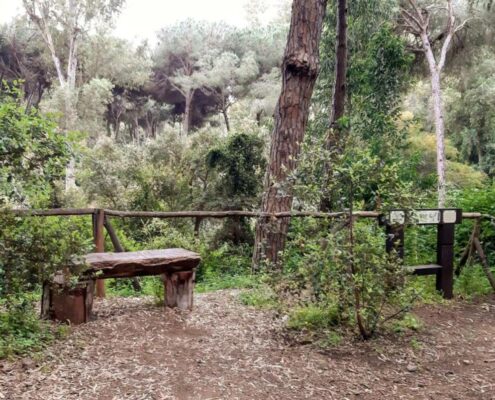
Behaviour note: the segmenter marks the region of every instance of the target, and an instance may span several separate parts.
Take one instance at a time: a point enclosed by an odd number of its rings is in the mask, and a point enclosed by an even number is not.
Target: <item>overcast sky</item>
[[[221,20],[237,26],[242,26],[246,24],[244,5],[247,0],[127,0],[126,6],[116,22],[116,34],[124,38],[137,40],[146,39],[153,41],[155,34],[161,27],[183,19],[190,18],[214,21]],[[22,0],[0,0],[0,23],[6,23],[14,16],[23,12],[22,5]],[[272,7],[271,12],[268,13],[267,18],[273,17],[276,9]],[[268,0],[268,3],[276,4],[278,0]]]

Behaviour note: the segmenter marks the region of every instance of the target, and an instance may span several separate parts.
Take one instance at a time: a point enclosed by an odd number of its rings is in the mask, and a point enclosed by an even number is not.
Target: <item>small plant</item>
[[[311,330],[325,329],[337,326],[340,321],[339,312],[337,306],[326,307],[313,305],[309,305],[307,306],[297,308],[290,313],[287,324],[288,328],[298,330],[308,329]]]
[[[413,337],[410,342],[410,344],[413,350],[415,351],[419,351],[421,350],[423,346],[422,344],[417,338]]]
[[[335,347],[339,346],[342,342],[343,338],[342,337],[338,332],[334,331],[331,331],[326,334],[324,338],[319,340],[317,343],[318,346],[324,349],[327,348]]]
[[[393,330],[397,333],[403,333],[409,330],[412,331],[419,331],[422,327],[422,322],[415,316],[413,314],[407,313],[400,320],[396,320],[393,324]]]
[[[239,297],[241,303],[248,306],[252,306],[256,308],[263,309],[268,309],[275,308],[278,304],[275,294],[271,288],[265,285],[263,285],[256,288],[246,291],[242,292]]]

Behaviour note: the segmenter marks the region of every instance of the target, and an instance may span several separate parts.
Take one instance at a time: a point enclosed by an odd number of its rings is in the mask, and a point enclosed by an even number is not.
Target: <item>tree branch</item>
[[[452,0],[447,0],[448,6],[448,17],[447,26],[446,30],[447,34],[441,49],[440,58],[437,67],[438,71],[442,71],[445,65],[447,53],[451,43],[453,36],[455,32],[455,18],[452,4]]]

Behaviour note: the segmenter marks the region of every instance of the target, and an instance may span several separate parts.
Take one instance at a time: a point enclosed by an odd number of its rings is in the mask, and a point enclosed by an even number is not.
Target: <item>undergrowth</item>
[[[40,351],[54,340],[60,338],[65,337],[69,328],[65,325],[57,325],[39,319],[39,314],[34,306],[34,295],[30,294],[15,298],[2,299],[0,303],[0,359],[27,354],[32,354]]]

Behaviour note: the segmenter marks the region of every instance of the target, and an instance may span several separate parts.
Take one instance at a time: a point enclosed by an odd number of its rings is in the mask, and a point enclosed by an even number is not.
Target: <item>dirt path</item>
[[[0,399],[102,399],[278,399],[495,399],[495,298],[491,297],[475,304],[455,303],[446,306],[424,307],[416,311],[427,327],[422,333],[396,338],[380,338],[367,343],[357,342],[347,343],[334,350],[322,352],[311,346],[291,345],[282,339],[280,324],[271,313],[242,306],[235,291],[224,291],[198,296],[194,313],[182,314],[153,307],[147,299],[110,299],[97,304],[99,320],[73,329],[69,337],[46,350],[44,361],[24,360],[0,364]]]

